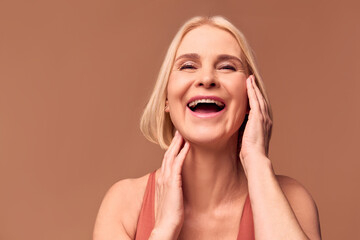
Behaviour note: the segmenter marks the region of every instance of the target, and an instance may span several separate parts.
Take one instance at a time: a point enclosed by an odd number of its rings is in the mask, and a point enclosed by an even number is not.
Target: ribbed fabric
[[[140,213],[137,227],[135,240],[148,240],[149,237],[154,227],[155,223],[155,215],[154,210],[155,204],[155,171],[150,174],[147,184]],[[249,195],[247,195],[242,214],[240,221],[239,231],[238,233],[237,240],[255,240],[253,218],[250,201]]]
[[[148,240],[149,237],[154,227],[155,223],[155,214],[154,210],[155,206],[155,171],[151,173],[150,174],[147,184],[140,213],[138,221],[135,240]]]

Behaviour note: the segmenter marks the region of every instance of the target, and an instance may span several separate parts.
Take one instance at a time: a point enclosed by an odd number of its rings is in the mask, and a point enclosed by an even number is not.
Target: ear
[[[166,98],[165,107],[164,111],[168,113],[169,113],[169,108],[168,101]]]

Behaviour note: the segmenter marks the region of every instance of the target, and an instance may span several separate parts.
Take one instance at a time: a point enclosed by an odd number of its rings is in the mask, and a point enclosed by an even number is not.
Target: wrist
[[[266,155],[257,153],[255,153],[253,154],[247,155],[246,157],[242,159],[242,163],[244,168],[248,173],[251,172],[251,173],[258,172],[260,173],[264,171],[269,171],[267,170],[273,171],[273,167],[271,161]]]
[[[152,231],[150,235],[149,240],[172,240],[177,239],[179,232],[180,231],[169,231],[168,229],[157,227],[155,227]]]

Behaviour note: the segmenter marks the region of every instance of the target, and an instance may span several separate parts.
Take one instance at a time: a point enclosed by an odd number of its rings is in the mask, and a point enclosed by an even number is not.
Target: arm
[[[269,159],[263,156],[261,160],[268,164],[259,164],[258,166],[248,167],[248,183],[249,193],[251,197],[251,204],[253,213],[255,234],[257,240],[268,239],[320,240],[321,238],[320,227],[318,213],[316,205],[309,193],[301,185],[291,178],[283,177],[276,177],[274,173]]]
[[[300,183],[289,177],[276,175],[277,179],[283,192],[292,208],[303,230],[310,239],[321,239],[321,230],[320,226],[319,213],[316,204],[311,195]]]
[[[130,240],[131,238],[126,231],[123,217],[132,218],[134,208],[134,204],[130,201],[132,194],[134,187],[134,180],[126,179],[127,180],[122,180],[113,185],[108,191],[105,196],[100,207],[96,220],[93,233],[93,240],[115,240],[119,239]]]
[[[247,80],[247,91],[249,99],[250,108],[249,119],[245,128],[242,140],[240,155],[240,159],[248,181],[248,186],[252,209],[254,222],[255,235],[257,240],[276,239],[305,240],[316,240],[321,239],[319,219],[316,205],[308,192],[297,182],[285,177],[279,177],[280,183],[273,170],[271,162],[268,157],[268,149],[272,126],[272,122],[269,116],[269,110],[266,102],[255,83],[255,78],[251,75]]]

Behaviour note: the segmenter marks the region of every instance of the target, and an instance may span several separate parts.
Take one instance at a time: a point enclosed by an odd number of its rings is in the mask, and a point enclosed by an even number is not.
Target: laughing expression
[[[247,71],[243,61],[241,48],[233,35],[226,31],[212,26],[204,25],[194,29],[187,33],[180,44],[176,54],[174,64],[169,79],[167,89],[168,111],[174,125],[179,131],[185,139],[194,144],[210,144],[226,143],[237,131],[240,127],[248,110],[248,100],[246,86]]]

